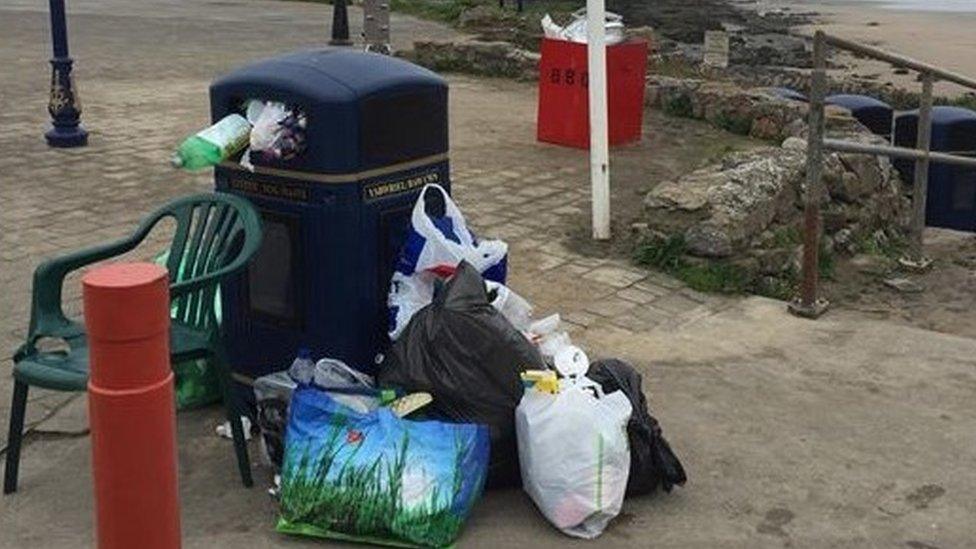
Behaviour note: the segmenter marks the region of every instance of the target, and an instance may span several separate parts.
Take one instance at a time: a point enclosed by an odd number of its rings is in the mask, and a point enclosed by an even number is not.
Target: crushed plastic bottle
[[[297,383],[303,385],[309,385],[313,380],[315,373],[315,363],[311,356],[309,349],[303,347],[298,350],[298,353],[288,371],[290,377]]]
[[[184,140],[173,155],[171,161],[174,167],[190,170],[197,170],[213,166],[227,159],[244,149],[249,141],[251,130],[251,124],[241,114],[230,114],[211,126]]]

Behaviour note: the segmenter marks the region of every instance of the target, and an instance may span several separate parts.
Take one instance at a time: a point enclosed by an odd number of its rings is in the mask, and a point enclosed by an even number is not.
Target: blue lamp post
[[[52,118],[52,128],[46,132],[45,137],[51,147],[72,147],[83,146],[87,144],[88,133],[80,124],[81,107],[73,86],[71,73],[73,60],[69,57],[64,0],[49,0],[53,49],[51,86],[48,110]]]

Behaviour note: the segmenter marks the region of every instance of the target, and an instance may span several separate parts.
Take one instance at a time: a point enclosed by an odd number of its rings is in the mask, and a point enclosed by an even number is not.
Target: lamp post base
[[[327,43],[332,46],[353,46],[353,41],[348,39],[332,39]]]
[[[64,127],[54,126],[45,133],[45,138],[49,146],[59,148],[70,148],[88,145],[88,133],[81,125],[71,127]]]
[[[80,125],[81,105],[76,93],[71,72],[73,63],[71,57],[56,57],[51,60],[52,70],[50,94],[48,108],[52,121],[52,127],[44,134],[49,146],[63,148],[83,146],[87,144],[88,132]]]

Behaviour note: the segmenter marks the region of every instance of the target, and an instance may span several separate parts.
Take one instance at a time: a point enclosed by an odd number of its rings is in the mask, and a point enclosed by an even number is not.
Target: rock
[[[401,54],[405,57],[422,66],[441,72],[458,72],[485,76],[506,77],[528,80],[537,79],[539,54],[521,49],[507,42],[491,42],[472,40],[459,42],[423,41],[414,42],[414,50]]]
[[[688,243],[690,253],[706,257],[724,257],[745,247],[768,227],[775,218],[796,218],[796,182],[799,178],[805,158],[802,154],[775,148],[728,155],[721,164],[705,167],[677,180],[660,184],[646,196],[644,203],[650,225],[658,230],[683,232]]]
[[[759,273],[765,275],[778,275],[789,269],[791,265],[794,252],[792,248],[777,248],[779,249],[757,250],[753,250],[750,255],[756,259]]]
[[[733,250],[729,234],[721,228],[704,224],[691,226],[685,233],[684,237],[688,252],[698,257],[717,258],[722,258],[730,256]]]
[[[866,254],[860,254],[855,256],[850,261],[850,265],[862,273],[878,275],[883,274],[888,271],[889,263],[887,259],[881,256]]]
[[[883,282],[886,286],[895,290],[901,293],[920,293],[925,290],[925,286],[908,278],[896,277],[898,278],[889,278],[884,280]]]
[[[807,145],[807,140],[797,137],[789,137],[784,140],[782,144],[782,148],[788,150],[806,153]]]
[[[462,28],[474,29],[484,27],[491,27],[497,25],[499,19],[506,19],[507,13],[495,6],[482,4],[464,10],[458,17],[458,25]]]
[[[834,247],[834,251],[838,253],[849,254],[854,253],[853,231],[848,228],[843,228],[834,233],[833,239]]]

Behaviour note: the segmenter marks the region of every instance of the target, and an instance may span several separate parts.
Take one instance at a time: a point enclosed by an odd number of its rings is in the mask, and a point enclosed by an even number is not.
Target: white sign
[[[730,44],[728,32],[720,31],[706,31],[704,45],[704,64],[708,66],[723,68],[729,67],[729,58]]]

